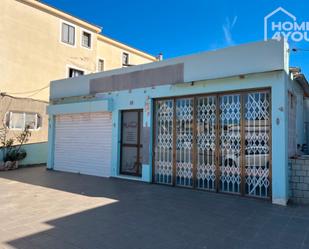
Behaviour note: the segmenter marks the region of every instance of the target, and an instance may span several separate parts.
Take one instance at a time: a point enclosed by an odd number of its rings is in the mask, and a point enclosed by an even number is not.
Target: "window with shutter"
[[[75,27],[72,26],[66,23],[62,23],[61,42],[69,44],[71,45],[75,45]]]

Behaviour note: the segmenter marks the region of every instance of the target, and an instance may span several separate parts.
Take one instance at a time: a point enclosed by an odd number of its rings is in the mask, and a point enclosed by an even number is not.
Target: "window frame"
[[[60,29],[59,42],[67,46],[72,47],[76,47],[77,41],[77,34],[76,36],[77,32],[77,26],[69,22],[61,20],[60,23]],[[63,24],[65,24],[74,28],[74,44],[73,44],[63,41],[62,36],[62,30]]]
[[[80,45],[82,48],[86,48],[87,49],[92,50],[93,44],[93,34],[92,32],[82,28],[80,28],[81,35],[80,38]],[[90,44],[89,44],[90,46],[88,47],[83,45],[83,37],[84,33],[86,33],[90,35]]]
[[[130,64],[130,54],[127,52],[122,52],[121,57],[122,68],[123,67],[128,67]],[[124,54],[128,55],[127,56],[127,63],[124,63],[123,58],[124,60]]]
[[[70,69],[80,71],[84,72],[82,73],[84,74],[79,76],[83,76],[87,74],[87,71],[82,68],[77,67],[72,65],[67,65],[66,68],[66,78],[73,78],[75,77],[70,77]]]
[[[103,72],[105,71],[105,59],[101,57],[97,57],[97,72]],[[99,62],[102,61],[103,61],[103,70],[101,71],[99,69]]]
[[[33,128],[29,128],[30,131],[37,131],[41,129],[42,125],[42,116],[38,113],[34,112],[20,111],[8,111],[5,115],[5,121],[6,119],[5,126],[10,130],[17,131],[21,131],[25,130],[26,126],[26,114],[36,115],[35,116],[35,121],[34,130]],[[11,120],[12,122],[12,115],[13,113],[18,114],[23,114],[23,128],[18,128],[12,127]],[[7,123],[7,118],[8,120],[8,126]]]

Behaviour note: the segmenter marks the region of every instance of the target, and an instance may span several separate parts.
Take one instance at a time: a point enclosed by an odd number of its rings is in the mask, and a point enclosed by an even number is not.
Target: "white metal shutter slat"
[[[56,116],[55,135],[55,149],[54,170],[73,172],[92,175],[103,176],[110,176],[111,166],[112,127],[112,122],[111,113],[103,112],[98,113],[92,113],[61,115]]]

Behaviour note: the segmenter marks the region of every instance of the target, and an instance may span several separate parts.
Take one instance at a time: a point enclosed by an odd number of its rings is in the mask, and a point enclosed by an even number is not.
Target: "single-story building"
[[[309,93],[308,83],[299,70],[289,68],[289,49],[287,43],[272,40],[268,41],[253,43],[146,64],[51,82],[49,114],[49,149],[48,168],[56,170],[101,176],[122,178],[175,186],[270,199],[273,203],[286,205],[289,197],[288,184],[288,157],[296,154],[307,143],[304,131],[304,101]]]
[[[14,145],[19,145],[17,138],[25,129],[28,125],[31,135],[22,147],[27,153],[26,158],[19,162],[19,165],[46,164],[47,160],[47,150],[48,146],[47,142],[48,136],[48,116],[46,113],[46,109],[48,105],[48,101],[38,100],[28,98],[11,96],[4,93],[0,93],[0,133],[1,141],[5,139],[14,139]],[[0,146],[0,164],[2,161],[4,156],[1,148],[2,144]]]

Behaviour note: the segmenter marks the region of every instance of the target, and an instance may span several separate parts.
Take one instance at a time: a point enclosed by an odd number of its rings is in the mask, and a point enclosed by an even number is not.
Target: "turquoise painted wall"
[[[272,152],[272,173],[273,179],[272,183],[273,203],[286,205],[288,198],[288,183],[287,170],[288,166],[287,149],[287,115],[286,111],[287,103],[287,83],[288,77],[285,72],[281,71],[267,73],[247,75],[244,79],[239,79],[238,77],[198,82],[193,85],[185,84],[163,86],[115,92],[110,94],[110,97],[113,98],[113,141],[112,166],[112,176],[117,176],[119,171],[119,156],[120,126],[119,118],[120,110],[133,109],[144,109],[144,127],[151,127],[151,114],[147,115],[145,108],[149,100],[160,97],[188,95],[193,94],[210,93],[258,88],[263,88],[270,87],[272,99],[272,127],[273,125],[272,140],[274,145]],[[143,174],[151,174],[151,164],[144,165]],[[151,179],[151,175],[143,175],[142,178],[148,181]]]
[[[48,134],[48,145],[47,162],[47,167],[48,169],[52,169],[53,168],[54,160],[54,156],[55,138],[55,115],[51,114],[49,116]]]
[[[289,91],[295,96],[297,100],[296,111],[296,118],[297,116],[296,123],[296,143],[298,144],[302,144],[306,143],[305,133],[304,131],[305,113],[304,92],[302,87],[294,82],[291,78],[288,81],[288,91]]]
[[[287,175],[288,171],[287,142],[287,123],[288,119],[287,114],[287,94],[288,76],[285,71],[274,71],[272,72],[246,75],[243,79],[236,77],[202,81],[193,83],[195,85],[187,84],[168,85],[145,88],[113,92],[108,94],[108,98],[112,99],[112,120],[113,124],[112,137],[112,161],[111,176],[118,176],[120,161],[119,163],[120,141],[120,116],[121,110],[134,109],[144,109],[144,114],[143,127],[149,127],[152,131],[152,103],[153,98],[173,96],[178,96],[195,94],[210,93],[260,88],[271,88],[272,110],[272,139],[273,143],[272,152],[272,193],[273,203],[281,204],[285,205],[288,200],[288,179]],[[50,122],[49,149],[49,167],[52,168],[53,164],[53,152],[54,122],[53,115]],[[149,182],[151,179],[152,166],[151,163],[147,165],[143,165],[142,180]],[[151,143],[149,148],[150,156],[152,150]]]
[[[19,165],[26,165],[41,164],[45,164],[47,161],[48,147],[48,143],[46,142],[42,142],[44,143],[40,143],[26,144],[21,147],[27,152],[27,157],[23,160],[19,162]],[[3,154],[1,150],[0,157],[0,161],[4,160],[3,159]]]

